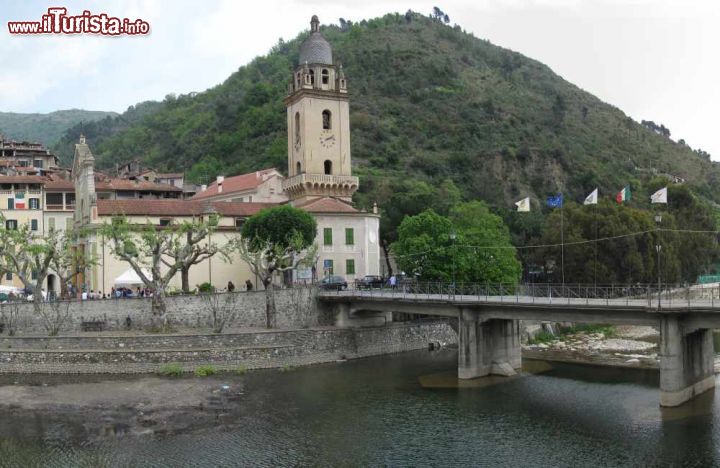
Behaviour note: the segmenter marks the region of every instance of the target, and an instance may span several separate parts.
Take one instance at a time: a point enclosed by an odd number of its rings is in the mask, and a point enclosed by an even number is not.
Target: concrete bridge
[[[660,331],[660,405],[677,406],[715,386],[712,328],[720,328],[720,289],[717,285],[663,290],[659,293],[651,287],[580,287],[554,286],[531,288],[527,286],[509,289],[481,286],[471,289],[466,288],[420,287],[414,285],[406,288],[333,291],[322,291],[318,299],[333,309],[338,327],[347,327],[383,324],[392,319],[392,312],[456,318],[458,325],[458,378],[470,379],[491,374],[510,376],[521,366],[520,320],[645,325],[657,326]]]

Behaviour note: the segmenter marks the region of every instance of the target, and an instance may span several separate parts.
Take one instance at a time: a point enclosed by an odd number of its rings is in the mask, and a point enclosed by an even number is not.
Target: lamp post
[[[452,230],[449,236],[451,241],[452,249],[451,257],[452,257],[452,290],[453,300],[455,297],[455,279],[456,281],[455,272],[455,246],[454,248],[456,238],[456,234],[455,230]]]
[[[662,215],[659,214],[655,216],[656,223],[658,230],[658,237],[656,240],[657,243],[655,247],[657,254],[657,264],[658,286],[658,310],[662,309],[661,308],[661,270],[660,257],[662,245],[660,243],[659,234],[660,236],[659,230],[660,224],[662,220]]]

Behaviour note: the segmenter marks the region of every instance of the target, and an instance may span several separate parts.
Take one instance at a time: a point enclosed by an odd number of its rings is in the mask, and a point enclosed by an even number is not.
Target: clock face
[[[319,139],[320,141],[321,146],[326,147],[324,148],[329,148],[335,145],[336,141],[336,138],[334,134],[324,134],[326,135],[321,135]]]

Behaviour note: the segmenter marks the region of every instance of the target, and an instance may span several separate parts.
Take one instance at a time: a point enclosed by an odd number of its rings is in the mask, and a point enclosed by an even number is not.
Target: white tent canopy
[[[4,293],[7,294],[11,293],[15,294],[19,294],[23,291],[21,290],[23,289],[15,287],[6,285],[0,285],[0,293]]]
[[[142,280],[136,272],[131,268],[130,268],[116,278],[114,282],[115,286],[129,286],[142,285],[144,284]],[[146,277],[151,279],[152,277],[151,273],[143,268],[143,273]]]

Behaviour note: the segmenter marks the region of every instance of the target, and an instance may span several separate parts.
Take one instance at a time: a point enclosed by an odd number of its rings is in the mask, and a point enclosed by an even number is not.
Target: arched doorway
[[[332,161],[329,160],[325,160],[324,163],[324,173],[327,175],[331,175],[332,173]]]

